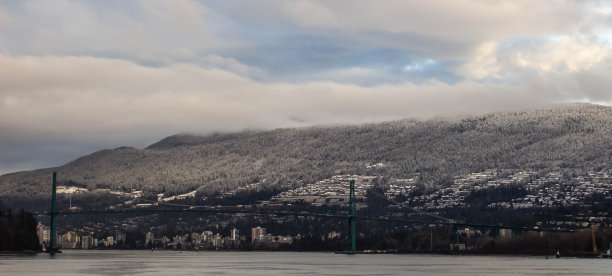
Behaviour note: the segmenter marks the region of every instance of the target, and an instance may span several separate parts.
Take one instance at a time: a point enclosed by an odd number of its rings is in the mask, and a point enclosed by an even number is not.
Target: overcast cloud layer
[[[411,117],[425,118],[521,109],[578,101],[611,105],[612,98],[612,6],[596,1],[198,1],[0,1],[0,173],[60,165],[82,155],[104,148],[113,148],[123,145],[144,147],[166,136],[182,132],[201,133],[315,125],[320,124],[373,122]]]

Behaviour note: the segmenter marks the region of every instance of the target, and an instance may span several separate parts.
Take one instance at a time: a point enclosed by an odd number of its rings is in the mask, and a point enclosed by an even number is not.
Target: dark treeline
[[[10,208],[5,207],[3,203],[0,200],[0,251],[41,251],[41,249],[36,231],[37,222],[31,213],[21,210],[14,214]]]
[[[499,240],[489,239],[482,242],[480,248],[471,250],[476,253],[497,254],[518,254],[541,255],[553,255],[558,250],[562,256],[593,256],[592,236],[589,230],[573,233],[546,233],[538,235],[534,232],[520,235],[511,238],[507,240]],[[596,244],[598,248],[598,253],[604,252],[608,249],[609,243],[612,239],[612,232],[606,231],[598,231],[595,236]]]

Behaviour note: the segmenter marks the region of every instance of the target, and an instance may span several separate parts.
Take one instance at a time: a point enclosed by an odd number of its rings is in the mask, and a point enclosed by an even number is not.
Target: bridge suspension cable
[[[7,190],[2,192],[0,192],[0,196],[1,195],[7,194],[11,192],[22,188],[33,184],[36,183],[41,180],[48,177],[49,176],[45,175],[35,180],[25,184],[19,186],[12,189]]]
[[[451,222],[455,222],[455,220],[444,217],[438,215],[430,214],[430,213],[415,209],[408,206],[402,206],[402,204],[394,200],[387,198],[386,196],[379,193],[373,190],[369,190],[368,192],[395,205],[408,209],[416,213],[423,215],[429,216],[434,218],[443,220]]]
[[[51,216],[51,237],[50,246],[47,251],[52,254],[60,251],[56,247],[55,237],[56,231],[55,219],[57,215],[86,214],[136,213],[156,213],[179,212],[191,213],[202,212],[206,213],[249,214],[292,216],[306,216],[326,218],[331,218],[348,219],[350,227],[349,234],[349,250],[356,251],[356,238],[355,220],[371,220],[410,223],[431,224],[441,224],[452,225],[455,229],[460,225],[472,227],[503,228],[521,230],[528,230],[559,232],[573,232],[572,230],[552,229],[542,229],[523,227],[517,227],[498,225],[477,224],[461,222],[435,215],[429,214],[425,212],[408,207],[410,209],[418,213],[439,219],[444,221],[436,221],[414,220],[400,218],[386,217],[368,217],[356,216],[354,204],[354,180],[350,180],[350,211],[346,214],[326,214],[302,212],[249,209],[239,208],[238,209],[234,206],[222,206],[225,207],[233,207],[233,209],[227,208],[219,209],[220,206],[203,206],[184,204],[169,203],[139,198],[135,199],[159,204],[180,207],[188,207],[188,209],[141,209],[119,210],[110,209],[94,210],[80,210],[58,211],[56,205],[56,172],[53,172],[52,204],[50,212],[38,213],[34,213],[38,215],[45,214]],[[401,204],[384,196],[377,192],[370,190],[371,194],[397,205],[401,207]],[[4,192],[2,194],[33,184],[45,177],[41,178]]]

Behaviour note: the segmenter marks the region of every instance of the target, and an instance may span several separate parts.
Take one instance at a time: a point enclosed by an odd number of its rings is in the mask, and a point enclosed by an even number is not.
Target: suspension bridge
[[[433,220],[396,218],[388,216],[371,217],[369,216],[359,216],[356,211],[355,188],[355,180],[349,180],[349,193],[348,210],[344,213],[334,214],[318,213],[277,210],[263,210],[245,207],[225,206],[196,206],[176,204],[176,206],[189,207],[184,209],[168,208],[152,208],[130,209],[121,210],[117,209],[105,209],[75,210],[61,211],[57,209],[57,173],[54,171],[52,181],[51,209],[47,212],[39,212],[34,214],[39,215],[48,215],[50,218],[50,237],[49,246],[46,252],[53,253],[59,252],[57,245],[57,217],[61,215],[106,214],[127,214],[170,213],[204,213],[227,214],[273,215],[280,216],[313,217],[343,220],[348,221],[347,238],[347,252],[356,252],[357,248],[357,221],[376,221],[395,222],[405,224],[409,224],[426,225],[431,224],[452,226],[455,238],[454,242],[459,243],[458,229],[461,227],[466,227],[474,229],[508,229],[518,231],[555,232],[574,232],[573,230],[555,229],[548,229],[522,226],[502,225],[463,222],[428,213],[410,208],[411,210],[420,214],[434,218]],[[373,194],[393,204],[400,204],[382,195],[375,193]]]

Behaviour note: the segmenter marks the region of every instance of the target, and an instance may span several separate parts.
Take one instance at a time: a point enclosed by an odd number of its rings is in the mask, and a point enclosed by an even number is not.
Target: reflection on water
[[[528,257],[472,256],[413,255],[348,255],[328,253],[264,252],[227,252],[129,251],[65,250],[64,253],[53,256],[42,254],[34,256],[0,256],[0,275],[132,275],[136,274],[151,275],[200,275],[204,274],[235,275],[360,275],[368,274],[385,275],[492,275],[612,275],[612,259],[592,259]]]

